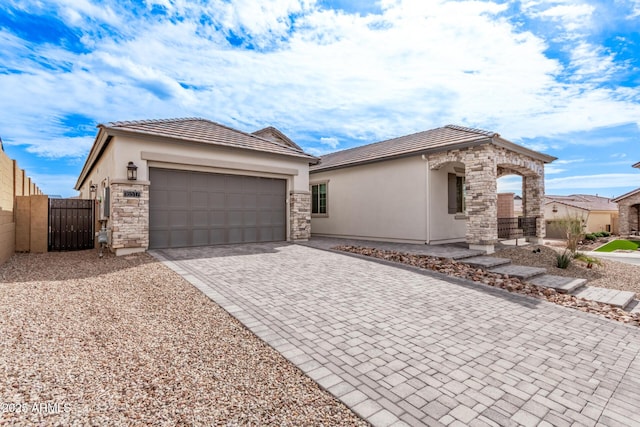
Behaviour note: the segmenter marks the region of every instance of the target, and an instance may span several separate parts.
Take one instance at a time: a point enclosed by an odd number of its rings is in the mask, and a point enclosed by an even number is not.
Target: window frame
[[[328,194],[329,180],[323,181],[311,182],[309,186],[310,190],[310,194],[311,204],[310,208],[312,217],[329,217],[329,211]],[[314,187],[318,188],[317,193],[317,212],[314,212],[314,202],[316,202],[314,199]],[[322,195],[321,189],[324,185],[324,206],[322,206]],[[324,207],[324,212],[322,212],[322,207]]]
[[[466,218],[466,176],[454,173],[448,173],[448,214],[455,215],[455,219],[462,219]]]

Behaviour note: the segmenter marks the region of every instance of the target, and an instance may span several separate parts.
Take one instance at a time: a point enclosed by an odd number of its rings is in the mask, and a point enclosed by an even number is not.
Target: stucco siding
[[[310,183],[328,182],[328,217],[312,216],[312,234],[399,241],[426,242],[426,162],[418,156],[409,158],[388,161],[310,174]]]
[[[454,168],[457,164],[449,164],[437,170],[429,170],[429,187],[430,201],[428,209],[429,225],[429,243],[464,241],[466,230],[466,217],[462,214],[448,214],[448,173],[457,173]],[[458,168],[463,167],[463,165],[458,165]]]

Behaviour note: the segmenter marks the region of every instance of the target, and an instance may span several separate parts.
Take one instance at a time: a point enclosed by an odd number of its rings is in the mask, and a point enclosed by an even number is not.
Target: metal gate
[[[68,251],[90,249],[94,248],[94,200],[80,199],[49,199],[49,222],[48,251]]]

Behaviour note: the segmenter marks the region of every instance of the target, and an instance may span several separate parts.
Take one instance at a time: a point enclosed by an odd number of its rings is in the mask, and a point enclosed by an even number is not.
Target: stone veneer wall
[[[484,246],[493,245],[498,241],[497,234],[498,201],[497,192],[497,177],[512,173],[521,174],[523,181],[524,216],[538,217],[536,232],[537,238],[543,238],[545,234],[545,226],[543,206],[544,198],[544,166],[543,162],[492,144],[485,144],[477,146],[455,150],[429,155],[430,169],[438,169],[448,162],[464,163],[465,167],[467,222],[466,242],[470,244]]]
[[[464,156],[465,171],[467,219],[466,242],[475,245],[493,245],[498,242],[497,227],[497,168],[493,146],[488,144],[467,149]]]
[[[290,240],[308,240],[311,236],[311,195],[309,191],[291,191],[290,194]]]
[[[640,209],[640,193],[631,196],[618,202],[619,210],[619,234],[622,236],[626,236],[630,235],[631,230],[640,231],[640,224],[638,224],[638,209]]]
[[[134,249],[147,250],[149,243],[149,182],[143,182],[131,181],[115,182],[111,181],[110,186],[111,209],[110,213],[111,243],[111,249],[118,252],[118,249]],[[124,190],[140,192],[141,197],[124,197]]]
[[[522,176],[523,198],[523,217],[532,218],[538,217],[536,225],[536,237],[543,239],[546,235],[546,226],[544,218],[544,171],[542,175],[534,176]]]

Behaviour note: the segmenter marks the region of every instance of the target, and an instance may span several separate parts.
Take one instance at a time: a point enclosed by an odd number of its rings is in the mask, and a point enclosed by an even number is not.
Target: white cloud
[[[338,139],[334,137],[323,137],[319,139],[321,143],[328,146],[332,149],[336,149],[340,143]]]
[[[50,45],[31,44],[0,31],[4,50],[0,57],[24,74],[9,74],[0,79],[0,108],[14,140],[32,144],[40,155],[66,155],[68,148],[44,150],[37,142],[43,124],[70,113],[84,114],[98,122],[126,119],[202,116],[249,131],[268,125],[292,129],[303,135],[297,140],[311,151],[318,141],[306,135],[330,135],[338,141],[352,140],[370,142],[452,123],[489,128],[512,140],[569,133],[622,122],[640,122],[639,88],[596,87],[592,76],[610,76],[614,59],[595,45],[582,42],[570,58],[583,77],[582,81],[559,81],[565,71],[558,60],[546,57],[548,42],[541,34],[523,31],[503,17],[507,3],[470,1],[402,0],[381,2],[382,14],[361,16],[317,8],[312,0],[271,0],[259,4],[246,0],[231,3],[216,0],[204,5],[184,1],[146,0],[148,9],[156,3],[182,19],[140,18],[114,5],[99,6],[87,0],[66,0],[58,5],[67,12],[68,21],[87,29],[92,20],[128,23],[114,27],[126,33],[98,37],[85,32],[82,41],[93,50],[78,55]],[[529,12],[554,22],[570,22],[572,29],[588,26],[591,7],[578,7],[569,2],[526,2]],[[251,50],[233,48],[224,38],[232,32],[265,49]],[[63,138],[60,128],[51,128],[52,138]],[[540,143],[529,147],[545,151],[551,146]],[[55,71],[41,65],[44,59],[55,65]],[[201,16],[208,16],[213,23],[200,22]],[[332,140],[324,143],[334,149]]]
[[[600,174],[576,176],[547,179],[545,181],[545,186],[547,190],[564,189],[587,189],[610,188],[627,188],[635,182],[640,182],[640,175],[629,173],[616,173],[614,174]]]

